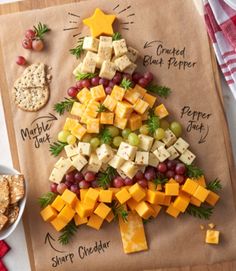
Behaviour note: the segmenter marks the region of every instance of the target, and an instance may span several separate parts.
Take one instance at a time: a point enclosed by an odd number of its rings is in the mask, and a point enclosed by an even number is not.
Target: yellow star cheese
[[[105,35],[112,36],[114,32],[113,31],[112,25],[116,17],[116,16],[111,14],[109,15],[105,14],[103,11],[98,8],[96,8],[94,14],[90,17],[83,20],[83,23],[89,27],[91,31],[91,35],[94,37],[97,37],[101,35]]]

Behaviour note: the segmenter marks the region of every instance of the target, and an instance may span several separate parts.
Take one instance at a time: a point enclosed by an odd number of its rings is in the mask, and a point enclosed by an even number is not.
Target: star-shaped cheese
[[[91,31],[91,35],[94,37],[97,37],[103,34],[103,35],[107,35],[112,36],[114,32],[113,31],[112,25],[116,17],[115,15],[107,15],[102,11],[98,8],[96,8],[94,14],[90,17],[83,20],[83,23],[89,27]]]

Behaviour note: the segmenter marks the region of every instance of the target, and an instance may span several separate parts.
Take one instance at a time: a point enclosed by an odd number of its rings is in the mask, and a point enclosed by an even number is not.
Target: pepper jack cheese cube
[[[118,128],[123,130],[123,128],[124,130],[127,124],[128,120],[127,118],[121,118],[116,115],[115,114],[114,125],[114,126]]]
[[[94,212],[97,215],[103,219],[105,219],[111,210],[111,208],[107,206],[107,205],[102,202],[97,206],[97,207]]]
[[[133,185],[129,188],[129,192],[133,199],[137,202],[139,202],[145,198],[146,194],[145,190],[137,183]]]
[[[170,196],[178,196],[179,194],[179,183],[175,183],[177,182],[173,183],[166,183],[165,186],[165,195]]]
[[[49,205],[43,209],[40,213],[44,221],[51,221],[57,217],[57,211],[50,205]]]
[[[167,159],[172,160],[176,159],[179,155],[179,154],[175,148],[174,146],[169,146],[171,147],[167,148],[168,153],[169,151],[170,157]]]
[[[92,98],[92,96],[90,92],[87,88],[83,88],[82,90],[78,92],[77,96],[76,96],[79,101],[83,104],[85,104],[89,102]]]
[[[156,107],[154,113],[155,111],[155,115],[156,115],[161,119],[169,115],[168,111],[167,110],[164,105],[165,104],[162,104]]]
[[[119,39],[121,40],[117,40],[113,41],[112,45],[113,45],[114,52],[116,57],[119,57],[127,53],[128,51],[125,39]]]
[[[180,137],[181,138],[178,138],[174,145],[175,148],[182,154],[186,151],[189,146],[189,145],[185,140]]]
[[[77,119],[67,118],[66,117],[65,125],[64,123],[63,130],[70,131],[78,124],[78,120]]]
[[[79,154],[83,155],[88,156],[91,154],[91,144],[86,142],[79,142],[78,145],[77,149],[78,153]]]
[[[135,104],[134,103],[134,107],[133,107],[136,112],[140,114],[144,114],[144,112],[148,109],[149,105],[147,102],[139,98],[138,98]]]
[[[114,155],[112,148],[108,145],[107,144],[103,144],[98,148],[96,150],[96,154],[97,152],[98,159],[104,163],[106,163],[110,160],[111,160]]]
[[[113,192],[109,190],[100,190],[99,192],[99,196],[98,200],[101,202],[110,203],[112,202],[113,194]]]
[[[116,85],[115,85],[112,90],[111,95],[111,97],[117,100],[118,101],[122,101],[124,96],[126,92],[127,91],[123,88]]]
[[[125,100],[132,104],[135,104],[138,99],[141,96],[139,92],[136,92],[131,89],[127,89],[129,90],[126,90],[124,97]]]
[[[175,218],[177,218],[180,213],[180,210],[176,209],[173,205],[173,204],[172,202],[166,210],[166,213]]]
[[[95,37],[87,36],[89,37],[84,37],[83,44],[83,49],[88,51],[97,52],[98,50],[99,43],[99,39],[93,38]]]
[[[156,150],[153,152],[156,156],[160,162],[162,162],[169,158],[170,156],[169,152],[162,146],[160,147]]]
[[[151,207],[149,203],[142,201],[136,206],[136,208],[135,209],[139,216],[145,219],[148,219],[153,213],[152,207]]]
[[[133,160],[135,156],[137,149],[138,148],[130,145],[130,144],[123,142],[121,142],[121,143],[118,150],[117,155],[126,160]]]
[[[56,231],[61,231],[68,223],[64,220],[60,218],[57,217],[50,222],[52,226],[53,226]]]
[[[127,55],[131,62],[135,62],[137,60],[138,56],[138,51],[135,49],[129,46],[128,49],[128,51],[126,55]]]
[[[80,154],[72,157],[71,158],[72,164],[78,171],[82,170],[83,167],[87,164],[87,160],[81,155]]]
[[[114,120],[114,113],[108,112],[102,112],[100,116],[100,123],[103,124],[111,124],[109,125],[113,124]]]
[[[187,149],[179,158],[179,160],[188,165],[192,164],[192,163],[195,159],[196,157],[192,152]]]
[[[127,102],[125,102],[121,101],[123,102],[118,102],[115,110],[115,113],[118,117],[123,118],[128,118],[131,114],[133,112],[133,108],[132,105]]]
[[[82,117],[83,114],[86,108],[86,106],[87,105],[83,104],[77,102],[74,102],[70,113],[73,115],[80,117]]]
[[[73,206],[75,203],[77,199],[77,198],[76,194],[72,192],[68,189],[66,189],[61,196],[61,199],[65,201],[68,205]]]
[[[138,147],[143,150],[146,151],[150,151],[151,147],[152,147],[153,141],[154,140],[153,137],[141,134],[138,135],[140,141],[139,144],[139,146]]]
[[[64,149],[66,153],[67,157],[71,157],[77,155],[78,153],[78,148],[76,144],[72,145],[66,145],[64,148]]]
[[[89,219],[87,225],[88,226],[89,226],[97,230],[99,230],[103,222],[103,219],[97,215],[96,214],[92,214]]]
[[[173,204],[173,207],[177,209],[181,212],[184,213],[186,210],[190,202],[190,198],[182,195],[178,196],[175,200]]]
[[[91,171],[96,173],[99,172],[100,169],[102,165],[102,161],[99,160],[97,154],[95,153],[91,153],[91,155],[90,155],[88,164],[86,168],[87,171]]]
[[[103,85],[100,85],[90,88],[91,96],[92,94],[92,99],[96,100],[94,101],[99,101],[104,99],[106,97],[106,93],[105,93]]]
[[[169,129],[168,129],[166,130],[165,131],[165,136],[162,140],[166,146],[167,147],[168,147],[174,144],[177,139],[174,133]]]
[[[132,64],[132,63],[126,55],[124,55],[120,57],[119,56],[116,60],[115,58],[114,64],[115,63],[117,69],[122,72]]]
[[[206,234],[205,242],[209,244],[219,244],[219,240],[220,232],[216,230],[208,230],[207,229]]]
[[[195,198],[202,202],[204,202],[208,196],[210,192],[210,191],[199,185],[195,191],[193,195]]]
[[[130,161],[126,161],[120,168],[121,172],[122,170],[124,174],[131,179],[133,178],[139,169],[138,166],[136,166],[134,162]]]
[[[93,52],[88,51],[86,54],[85,58],[83,60],[81,68],[81,72],[84,73],[94,73],[96,68],[97,54]]]
[[[151,151],[152,152],[153,152],[157,149],[162,146],[164,147],[166,145],[164,143],[158,140],[155,140],[152,146]]]
[[[132,63],[125,69],[124,69],[123,73],[124,71],[124,73],[132,75],[137,67],[137,65],[133,63]]]
[[[65,205],[63,209],[62,209],[58,215],[58,218],[63,220],[67,222],[68,223],[72,220],[75,214],[75,210],[70,206],[69,205]]]
[[[147,93],[145,93],[143,99],[143,100],[149,104],[150,108],[152,108],[153,107],[155,103],[157,98],[154,96]]]
[[[215,193],[211,191],[210,191],[206,199],[206,202],[212,206],[216,206],[215,205],[218,201],[220,199],[219,195],[218,195]]]
[[[71,130],[71,134],[78,138],[80,141],[86,132],[86,128],[85,128],[80,124],[79,123]]]
[[[117,100],[113,97],[109,95],[107,95],[103,103],[103,106],[107,108],[109,110],[113,112],[114,111],[117,104]]]
[[[62,180],[65,174],[65,172],[56,168],[54,168],[51,173],[49,179],[49,181],[59,184]]]
[[[59,194],[52,203],[51,206],[59,212],[60,212],[65,205],[66,203],[61,197]]]
[[[88,222],[88,218],[86,217],[82,218],[77,214],[75,214],[74,219],[75,225],[78,226],[84,224],[86,224]]]
[[[140,98],[143,98],[145,94],[147,91],[146,89],[141,87],[140,85],[136,84],[134,88],[133,89],[134,92],[138,92],[140,94]]]
[[[120,204],[123,204],[128,201],[131,197],[131,196],[127,189],[126,188],[122,188],[120,191],[115,194],[116,199],[118,200]]]
[[[158,159],[154,154],[150,152],[149,154],[148,165],[155,167],[159,164],[159,160]]]
[[[139,165],[148,165],[149,163],[149,152],[137,151],[136,154],[135,163]]]
[[[110,166],[116,169],[120,168],[125,161],[125,159],[117,155],[115,155],[108,163]]]
[[[187,179],[182,187],[182,191],[183,191],[191,195],[195,195],[194,194],[198,187],[199,186],[198,183],[193,180],[189,178],[187,178]]]
[[[99,75],[101,78],[105,78],[109,80],[110,80],[115,76],[116,72],[116,65],[112,62],[108,60],[106,60],[102,63]]]

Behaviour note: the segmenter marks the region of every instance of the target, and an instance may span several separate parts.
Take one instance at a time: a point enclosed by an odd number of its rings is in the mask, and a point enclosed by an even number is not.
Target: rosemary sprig
[[[121,82],[120,86],[126,90],[131,88],[132,87],[132,83],[129,79],[123,78]]]
[[[98,186],[103,188],[104,189],[108,188],[116,174],[116,170],[113,167],[109,166],[108,167],[105,171],[106,172],[101,172],[98,177],[97,182],[98,180]]]
[[[168,182],[168,178],[163,177],[159,176],[157,178],[153,180],[153,184],[154,182],[156,189],[158,185],[163,185],[167,183]]]
[[[122,39],[122,37],[120,33],[119,32],[115,32],[112,37],[112,41],[114,41]]]
[[[53,202],[57,195],[56,194],[52,192],[49,192],[45,194],[38,198],[38,201],[41,208],[44,208]]]
[[[146,123],[148,127],[149,132],[152,136],[154,134],[157,128],[159,128],[160,123],[159,121],[159,117],[154,114],[154,110],[152,109],[149,110],[149,115],[147,121],[147,123]]]
[[[76,77],[77,80],[90,79],[98,75],[96,74],[98,73],[78,73],[77,72]]]
[[[110,144],[112,141],[112,136],[108,128],[103,128],[105,129],[102,129],[100,134],[99,137],[102,143],[106,144]]]
[[[201,219],[206,219],[206,220],[210,219],[211,216],[213,212],[213,207],[208,207],[202,206],[198,207],[190,204],[187,208],[186,212],[190,215]]]
[[[73,220],[62,230],[62,234],[58,237],[58,241],[63,245],[65,245],[69,243],[70,239],[74,236],[77,231],[77,229],[78,229]]]
[[[63,143],[65,142],[56,141],[58,142],[52,142],[54,143],[50,144],[50,146],[49,150],[54,157],[57,157],[64,148],[67,144],[68,146],[68,143]]]
[[[220,182],[221,182],[217,177],[216,179],[208,183],[206,187],[207,189],[212,191],[215,192],[219,192],[222,188],[222,186]]]
[[[50,30],[46,24],[42,24],[40,21],[37,26],[34,26],[34,28],[36,35],[35,35],[37,39],[38,39],[42,40],[45,34],[50,31]]]
[[[112,209],[114,215],[114,219],[117,220],[119,216],[122,218],[124,222],[128,222],[128,212],[124,206],[125,205],[120,205],[117,201],[113,201],[111,205],[111,209]]]
[[[83,39],[80,39],[76,47],[69,50],[69,51],[72,55],[76,56],[77,60],[79,58],[84,51],[83,46]]]
[[[97,111],[98,113],[105,112],[107,110],[105,106],[101,104],[99,104]]]
[[[167,98],[171,92],[170,88],[163,86],[153,85],[149,85],[147,88],[147,90],[158,95],[159,96],[165,98]]]
[[[69,112],[71,109],[73,105],[73,103],[76,101],[73,99],[65,98],[65,100],[55,104],[53,108],[55,112],[56,111],[58,113],[60,114],[58,115],[62,115],[66,112]]]
[[[186,165],[185,163],[185,165],[187,169],[187,175],[188,177],[196,179],[200,177],[204,174],[202,169],[199,168],[193,165]]]

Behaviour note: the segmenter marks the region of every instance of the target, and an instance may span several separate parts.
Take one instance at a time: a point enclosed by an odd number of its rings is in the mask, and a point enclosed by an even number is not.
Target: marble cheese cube
[[[137,59],[139,54],[137,50],[129,46],[128,49],[128,50],[127,54],[126,54],[128,58],[129,58],[131,62],[135,62]]]
[[[114,155],[112,148],[108,145],[107,144],[103,144],[98,148],[96,150],[96,154],[97,152],[98,159],[104,163],[106,163],[112,159]]]
[[[136,164],[141,165],[148,165],[149,161],[149,152],[139,151],[136,152],[135,162]]]
[[[83,49],[88,51],[97,52],[98,50],[99,43],[99,39],[93,38],[95,37],[88,36],[84,38],[83,43]]]
[[[187,149],[179,158],[179,160],[188,165],[192,164],[192,163],[196,157],[192,152]]]
[[[155,140],[152,146],[151,151],[152,152],[153,152],[157,149],[162,146],[164,146],[166,145],[162,142],[158,140]]]
[[[169,158],[170,156],[169,152],[165,149],[166,148],[162,146],[160,147],[152,153],[155,155],[156,155],[156,156],[160,162],[162,162]]]
[[[150,151],[151,148],[153,143],[154,138],[153,137],[141,134],[139,136],[138,134],[139,140],[140,140],[139,145],[138,147],[143,150],[146,151]]]
[[[75,143],[74,145],[66,145],[64,148],[64,149],[66,153],[67,157],[71,157],[78,154],[78,147]]]
[[[55,165],[55,169],[56,168],[60,170],[65,173],[72,167],[72,164],[70,158],[67,158],[61,157],[57,162]]]
[[[167,152],[168,151],[170,155],[169,160],[173,160],[177,158],[179,155],[179,154],[175,148],[174,146],[169,146],[171,147],[167,148]]]
[[[120,170],[128,177],[132,179],[135,175],[139,169],[140,168],[136,165],[135,164],[133,161],[127,161],[121,166]]]
[[[102,63],[101,69],[99,75],[101,78],[105,78],[109,80],[111,80],[114,76],[116,72],[116,65],[110,61],[106,60]]]
[[[88,51],[82,63],[81,70],[82,73],[94,73],[96,68],[97,54],[92,52]]]
[[[178,138],[174,145],[174,146],[177,150],[178,151],[182,154],[186,151],[189,146],[189,145],[184,139],[180,137],[181,138]]]
[[[117,152],[117,155],[126,160],[133,160],[135,156],[137,149],[138,148],[130,145],[130,144],[123,142],[122,141]]]
[[[137,65],[133,63],[131,63],[126,69],[125,68],[123,72],[131,75],[133,74],[137,67]]]
[[[156,156],[155,154],[151,153],[149,153],[149,158],[148,165],[155,167],[159,164],[159,160]]]
[[[124,55],[120,57],[115,60],[114,62],[118,70],[123,72],[125,69],[129,67],[132,63],[126,55]]]
[[[50,181],[54,183],[55,183],[59,184],[62,180],[65,174],[64,171],[60,170],[57,168],[53,168],[53,169],[50,175],[49,180]]]
[[[100,168],[101,170],[102,165],[102,161],[100,161],[96,153],[91,153],[90,158],[89,156],[89,161],[87,167],[87,171],[91,171],[96,173],[99,172]]]
[[[79,171],[83,169],[83,168],[88,162],[82,155],[78,154],[78,155],[71,157],[71,161],[73,166]]]
[[[86,142],[79,142],[78,145],[78,153],[82,155],[89,156],[91,153],[91,144]]]
[[[117,40],[113,41],[112,45],[113,45],[114,52],[116,57],[119,57],[127,53],[128,51],[125,39],[119,39],[121,40]]]
[[[166,147],[168,147],[172,145],[176,142],[177,139],[174,133],[169,129],[168,128],[165,132],[165,136],[162,140],[164,143]]]
[[[120,168],[125,161],[125,159],[117,155],[115,155],[109,162],[108,164],[112,167],[116,169]]]

